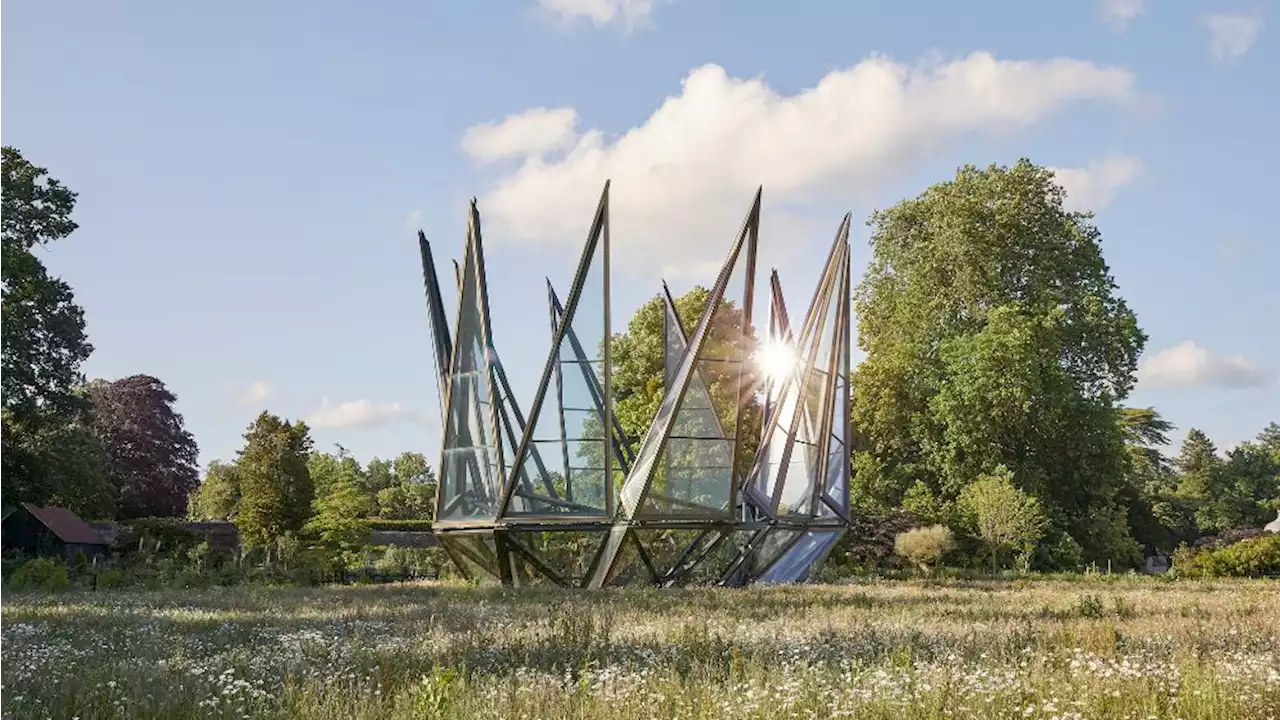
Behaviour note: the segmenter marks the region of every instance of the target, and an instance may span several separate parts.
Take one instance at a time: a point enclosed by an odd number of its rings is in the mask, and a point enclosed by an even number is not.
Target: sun
[[[789,344],[783,342],[771,341],[762,344],[755,354],[755,361],[768,380],[775,384],[782,382],[791,375],[797,363],[796,354]]]

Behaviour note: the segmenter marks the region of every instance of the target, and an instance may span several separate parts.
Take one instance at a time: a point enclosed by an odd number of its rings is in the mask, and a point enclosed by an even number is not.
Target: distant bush
[[[944,525],[935,525],[930,527],[913,529],[896,535],[895,550],[898,555],[906,559],[927,573],[940,562],[943,557],[955,547],[954,533]]]
[[[1206,578],[1221,577],[1253,577],[1273,575],[1280,575],[1280,534],[1266,534],[1252,536],[1228,545],[1217,547],[1211,546],[1199,549],[1183,547],[1174,553],[1173,569],[1179,577]]]
[[[9,579],[9,584],[12,589],[22,591],[36,590],[46,592],[58,592],[67,588],[70,583],[68,570],[65,565],[51,558],[34,558],[26,562],[13,572]]]
[[[392,520],[376,518],[369,518],[368,523],[370,530],[417,532],[428,532],[432,530],[432,522],[428,520],[415,519],[411,520]]]

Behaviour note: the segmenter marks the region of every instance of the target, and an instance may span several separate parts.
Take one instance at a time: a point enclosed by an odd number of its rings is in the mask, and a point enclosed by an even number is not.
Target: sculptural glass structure
[[[429,242],[418,232],[444,429],[434,530],[454,563],[469,578],[515,586],[543,583],[567,586],[793,583],[812,578],[849,525],[850,290],[849,215],[841,222],[804,317],[791,322],[776,270],[768,278],[765,331],[756,332],[756,279],[761,197],[759,190],[713,284],[698,322],[686,328],[664,283],[662,290],[664,395],[643,438],[627,438],[617,418],[612,390],[609,183],[605,184],[571,285],[563,300],[547,282],[548,322],[553,340],[527,413],[514,396],[492,337],[480,217],[472,200],[462,261],[455,267],[458,313],[450,326]]]

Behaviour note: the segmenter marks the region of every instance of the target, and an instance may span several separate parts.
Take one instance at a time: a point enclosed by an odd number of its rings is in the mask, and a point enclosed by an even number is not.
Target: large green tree
[[[0,314],[3,318],[0,393],[2,400],[3,450],[0,459],[5,504],[24,502],[64,505],[87,517],[107,517],[112,513],[113,499],[101,446],[86,425],[84,400],[76,390],[83,381],[81,365],[93,350],[86,337],[83,310],[76,304],[69,284],[51,275],[35,251],[69,236],[78,227],[71,217],[77,195],[43,169],[26,160],[16,148],[4,146],[2,162],[3,190],[0,214],[2,249],[0,260]]]
[[[853,493],[860,503],[894,507],[917,482],[941,505],[952,503],[969,484],[1003,464],[1011,471],[1019,487],[1041,501],[1055,530],[1068,533],[1085,548],[1087,559],[1133,559],[1137,552],[1116,494],[1127,464],[1124,437],[1115,419],[1116,403],[1129,394],[1145,338],[1127,304],[1120,298],[1101,251],[1101,237],[1090,216],[1063,208],[1064,193],[1051,171],[1023,160],[1010,167],[961,168],[953,180],[935,185],[921,195],[872,215],[872,259],[855,295],[860,345],[867,355],[856,371],[853,411],[857,439]]]
[[[234,520],[241,498],[239,470],[235,463],[226,463],[215,460],[210,463],[203,481],[192,493],[189,505],[189,516],[194,520]]]
[[[236,460],[240,485],[240,498],[235,519],[242,543],[246,548],[271,547],[285,533],[297,533],[311,516],[314,490],[307,463],[312,444],[307,425],[301,421],[291,423],[264,411],[249,427],[245,435],[245,443]]]

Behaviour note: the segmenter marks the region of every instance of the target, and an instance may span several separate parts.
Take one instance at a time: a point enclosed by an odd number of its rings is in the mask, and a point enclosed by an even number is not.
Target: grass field
[[[953,583],[883,582],[780,588],[511,593],[444,583],[314,589],[258,588],[49,596],[7,594],[3,600],[3,715],[7,718],[545,718],[894,718],[1280,718],[1280,582],[1179,582],[1118,578]]]

